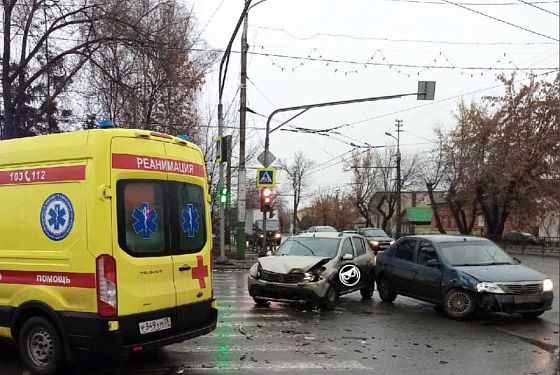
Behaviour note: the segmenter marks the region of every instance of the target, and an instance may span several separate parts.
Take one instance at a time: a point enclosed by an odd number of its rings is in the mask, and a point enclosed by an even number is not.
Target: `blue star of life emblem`
[[[182,223],[182,228],[183,232],[187,234],[188,237],[194,237],[198,233],[200,229],[199,218],[199,214],[198,209],[194,208],[193,204],[188,203],[182,211],[181,213]]]
[[[133,225],[133,229],[136,234],[142,234],[142,239],[149,239],[151,234],[156,232],[158,228],[156,221],[157,217],[157,213],[155,209],[151,208],[148,202],[142,202],[139,207],[136,207],[133,212],[132,216],[136,221]]]
[[[74,210],[70,199],[65,195],[61,193],[55,193],[46,198],[41,209],[40,220],[43,231],[51,240],[59,241],[67,237],[73,227],[74,217]]]

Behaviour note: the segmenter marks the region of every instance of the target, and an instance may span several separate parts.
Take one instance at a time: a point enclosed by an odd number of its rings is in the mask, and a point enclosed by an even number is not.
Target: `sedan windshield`
[[[333,258],[336,256],[340,240],[339,238],[326,238],[304,237],[292,237],[284,242],[275,253],[275,255],[285,255],[308,256],[315,256]]]
[[[367,229],[363,231],[363,235],[366,237],[388,237],[388,235],[381,229]]]
[[[447,242],[438,244],[441,251],[447,262],[454,266],[480,266],[487,265],[510,264],[515,264],[512,258],[496,245],[489,241],[465,241],[463,242]]]

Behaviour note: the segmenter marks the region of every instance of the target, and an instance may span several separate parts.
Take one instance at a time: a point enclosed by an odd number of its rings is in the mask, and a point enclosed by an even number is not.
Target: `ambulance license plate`
[[[164,318],[158,319],[139,323],[139,328],[140,334],[146,334],[158,331],[166,330],[171,328],[171,320],[169,316]]]

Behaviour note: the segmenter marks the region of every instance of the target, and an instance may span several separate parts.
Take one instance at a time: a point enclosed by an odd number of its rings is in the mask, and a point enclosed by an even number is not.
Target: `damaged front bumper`
[[[254,299],[258,299],[270,301],[285,302],[306,303],[310,301],[317,301],[325,298],[329,284],[328,280],[324,279],[314,282],[284,283],[272,282],[266,281],[249,276],[248,279],[248,287],[249,293]]]
[[[541,292],[543,293],[525,294],[516,295],[512,294],[501,294],[485,293],[480,296],[479,305],[479,309],[486,312],[494,312],[515,313],[532,312],[545,311],[551,309],[553,300],[553,292]]]

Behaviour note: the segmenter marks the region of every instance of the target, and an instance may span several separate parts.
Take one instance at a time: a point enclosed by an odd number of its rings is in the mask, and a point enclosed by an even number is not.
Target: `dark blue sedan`
[[[384,302],[392,302],[399,294],[440,305],[447,315],[456,319],[465,319],[471,317],[476,311],[493,312],[520,313],[529,317],[537,317],[547,310],[551,309],[553,298],[553,282],[541,273],[520,264],[491,241],[478,237],[442,235],[427,235],[425,236],[408,236],[400,239],[386,251],[378,256],[375,269],[379,295]]]

